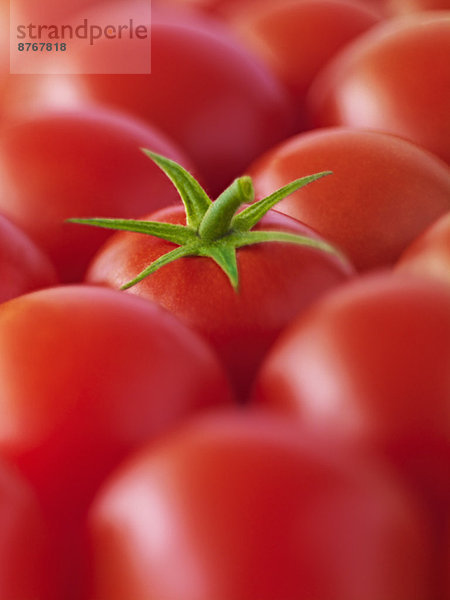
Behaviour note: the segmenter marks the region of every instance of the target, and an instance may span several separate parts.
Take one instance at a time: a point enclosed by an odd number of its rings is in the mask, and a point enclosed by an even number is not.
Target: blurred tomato
[[[450,70],[447,65],[450,52],[450,11],[431,11],[396,19],[391,19],[366,33],[336,56],[318,76],[310,92],[309,104],[316,126],[338,125],[375,129],[399,135],[412,141],[450,162]]]
[[[151,74],[83,74],[89,67],[91,59],[87,43],[72,58],[80,75],[17,78],[12,82],[8,102],[14,111],[16,104],[45,103],[49,97],[56,97],[62,87],[66,96],[60,101],[75,103],[84,102],[99,103],[125,110],[159,127],[182,147],[192,158],[209,185],[209,192],[217,194],[259,154],[294,131],[294,111],[281,84],[257,58],[252,55],[226,30],[213,21],[179,18],[159,19],[156,15],[151,24]],[[149,12],[149,3],[145,0],[135,0],[131,2],[115,2],[112,6],[107,4],[89,13],[89,20],[103,22],[112,14],[125,20],[132,14],[137,22],[140,14],[146,23]],[[106,62],[111,62],[112,51],[107,39],[101,38],[96,43],[96,55],[104,55]],[[121,44],[119,40],[115,48],[119,61]]]
[[[0,452],[16,464],[33,485],[38,494],[50,527],[50,539],[56,563],[51,565],[55,579],[61,580],[60,599],[76,598],[80,579],[77,569],[82,558],[82,525],[87,507],[97,487],[110,470],[129,452],[195,411],[229,403],[232,399],[228,383],[216,358],[204,342],[175,318],[149,302],[115,291],[81,285],[51,288],[28,294],[0,305],[0,396],[2,400],[2,417],[0,421]]]
[[[219,415],[187,424],[154,446],[146,447],[117,470],[94,502],[89,518],[93,550],[93,591],[87,598],[147,600],[152,597],[168,600],[298,600],[303,597],[318,600],[431,600],[428,577],[429,541],[425,532],[423,517],[396,481],[370,462],[361,462],[341,452],[325,440],[302,434],[293,424],[256,414]]]
[[[326,128],[298,135],[284,142],[267,153],[247,170],[253,178],[257,197],[263,197],[296,178],[310,173],[330,169],[333,174],[291,195],[279,203],[276,209],[305,223],[344,251],[356,267],[361,270],[393,264],[407,245],[431,223],[450,208],[450,171],[444,163],[429,153],[405,140],[386,134],[343,128]]]
[[[448,414],[450,395],[450,289],[438,281],[391,273],[361,277],[329,294],[298,320],[280,337],[262,367],[254,394],[255,402],[290,414],[304,424],[323,429],[346,440],[355,451],[374,449],[389,460],[432,509],[431,513],[442,536],[442,514],[450,501],[450,432]]]
[[[176,190],[155,165],[151,164],[139,149],[143,146],[165,154],[189,166],[189,161],[181,151],[159,131],[128,116],[107,110],[81,109],[77,111],[52,111],[16,121],[0,133],[0,210],[12,219],[36,242],[46,251],[56,266],[61,280],[66,282],[80,281],[91,257],[108,236],[108,232],[77,227],[63,222],[69,217],[90,215],[95,216],[137,217],[149,211],[178,202]]]

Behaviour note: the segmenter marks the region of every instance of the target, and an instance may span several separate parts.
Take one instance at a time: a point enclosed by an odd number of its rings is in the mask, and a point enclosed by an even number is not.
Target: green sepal
[[[196,233],[191,229],[182,225],[150,221],[143,221],[128,219],[90,218],[69,218],[66,222],[93,226],[110,229],[119,230],[150,235],[181,245],[197,239]]]
[[[196,255],[196,251],[188,246],[181,246],[163,255],[157,259],[137,275],[134,279],[121,286],[120,290],[125,290],[133,286],[162,267],[169,264],[182,257],[191,256]]]
[[[204,215],[212,203],[212,201],[198,182],[193,176],[180,165],[174,161],[141,147],[143,153],[153,160],[167,176],[171,180],[178,191],[185,208],[187,225],[197,230],[201,222]]]
[[[268,211],[284,198],[308,184],[332,173],[331,171],[324,171],[322,172],[300,178],[286,185],[267,197],[262,199],[248,207],[241,212],[235,215],[231,222],[231,228],[235,230],[244,231],[248,231],[257,224]]]
[[[203,256],[211,258],[220,266],[227,276],[234,290],[237,291],[238,287],[238,273],[236,251],[236,247],[225,245],[213,245],[204,249],[200,250],[199,256]]]

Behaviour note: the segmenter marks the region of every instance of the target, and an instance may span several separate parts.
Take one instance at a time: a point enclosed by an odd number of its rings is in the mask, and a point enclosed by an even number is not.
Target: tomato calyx
[[[267,212],[285,197],[312,182],[332,172],[324,171],[297,179],[266,197],[254,203],[254,188],[250,176],[243,176],[234,180],[216,200],[212,201],[197,180],[179,164],[167,158],[145,149],[141,150],[157,164],[177,188],[186,211],[186,225],[140,220],[105,218],[71,218],[68,222],[150,235],[177,244],[177,248],[165,254],[150,264],[133,279],[122,286],[123,290],[133,286],[162,267],[182,257],[198,256],[211,258],[220,266],[227,276],[233,288],[238,292],[239,280],[236,253],[238,248],[265,242],[284,242],[311,247],[340,256],[337,249],[325,241],[283,231],[251,230]],[[244,204],[250,204],[240,212],[236,212]]]

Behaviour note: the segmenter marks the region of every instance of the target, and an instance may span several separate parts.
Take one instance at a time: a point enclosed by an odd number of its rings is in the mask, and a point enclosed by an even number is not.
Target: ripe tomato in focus
[[[397,270],[415,273],[419,275],[436,277],[450,284],[450,211],[441,217],[416,239],[412,243],[402,254],[396,266]]]
[[[254,391],[254,402],[291,415],[304,425],[322,428],[341,437],[357,452],[371,448],[387,459],[429,505],[438,530],[442,536],[442,515],[450,501],[450,433],[448,415],[450,395],[450,292],[448,286],[430,279],[398,274],[384,273],[359,278],[328,295],[287,329],[277,342],[262,366]]]
[[[0,168],[2,175],[0,186],[0,210],[12,219],[37,243],[45,250],[56,266],[60,279],[65,282],[80,281],[91,257],[108,236],[108,232],[77,227],[64,223],[65,219],[78,215],[136,217],[143,213],[177,202],[178,198],[173,187],[155,165],[151,165],[139,149],[142,145],[163,152],[193,169],[186,156],[159,131],[132,118],[106,109],[84,109],[70,111],[54,111],[19,120],[4,129],[0,135]]]
[[[305,94],[316,74],[337,51],[351,40],[370,28],[380,20],[380,16],[369,4],[353,0],[282,0],[284,1],[244,4],[230,22],[242,40],[262,58],[293,92],[297,100],[303,103]]]
[[[92,102],[119,108],[137,116],[158,127],[178,143],[192,159],[204,177],[212,194],[218,193],[257,156],[275,143],[294,132],[294,111],[281,84],[258,59],[248,52],[230,33],[213,22],[191,18],[177,21],[172,17],[165,22],[154,15],[151,26],[151,74],[94,74],[74,75],[64,78],[52,76],[35,79],[16,79],[11,85],[9,104],[13,106],[33,97],[33,104],[45,102],[47,98],[56,98],[62,85],[68,95],[74,94],[76,103]],[[149,12],[149,1],[121,2],[114,4],[114,16],[123,13],[123,21],[127,23],[131,12],[137,23],[139,13],[146,24]],[[104,22],[110,15],[111,7],[107,4],[88,14],[92,22]],[[81,74],[91,59],[88,49],[73,58]],[[96,41],[96,54],[105,53],[109,58],[110,50],[107,39]]]
[[[340,257],[315,248],[280,242],[275,242],[240,248],[236,254],[240,284],[236,293],[222,269],[210,258],[200,257],[182,258],[165,266],[126,291],[156,302],[174,314],[207,339],[215,349],[223,362],[240,397],[245,398],[255,374],[265,354],[282,329],[298,314],[324,293],[353,275],[353,268]],[[88,282],[119,288],[130,281],[153,261],[175,248],[175,244],[147,235],[119,231],[99,250],[88,269],[86,277]],[[285,231],[319,239],[312,230],[283,215],[272,211],[254,229]],[[171,206],[143,219],[184,225],[186,221],[184,209]]]
[[[27,292],[39,288],[57,284],[57,278],[55,270],[49,259],[43,252],[23,231],[4,216],[0,214],[0,303]]]
[[[146,600],[152,597],[167,600],[297,600],[302,597],[317,600],[430,600],[428,564],[430,547],[423,516],[395,480],[377,466],[345,454],[324,439],[302,434],[292,422],[254,414],[220,414],[188,423],[154,445],[143,449],[124,463],[107,482],[94,502],[89,515],[89,522],[93,555],[92,589],[85,599],[96,598]]]
[[[317,77],[310,91],[309,104],[315,126],[343,125],[358,128],[379,130],[401,136],[429,150],[450,163],[450,113],[449,109],[450,71],[447,66],[450,53],[450,11],[418,12],[408,17],[388,20],[366,33],[336,56]]]
[[[0,590],[2,599],[9,600],[57,600],[57,596],[53,596],[52,573],[46,571],[48,562],[46,533],[44,523],[37,500],[30,486],[1,458],[0,463]]]
[[[36,490],[50,528],[49,536],[56,563],[51,567],[64,586],[59,598],[76,598],[80,578],[77,572],[82,555],[82,525],[87,507],[99,484],[109,472],[128,452],[166,430],[193,412],[233,402],[229,386],[218,360],[204,341],[169,314],[153,304],[120,292],[83,285],[50,288],[16,298],[0,305],[0,396],[2,400],[2,417],[0,421],[0,452],[17,465]]]
[[[276,209],[306,224],[343,250],[358,269],[362,270],[393,264],[408,245],[430,224],[450,209],[450,172],[447,165],[431,154],[409,142],[388,134],[335,127],[308,132],[290,138],[261,157],[247,170],[253,179],[257,197],[264,196],[292,180],[308,173],[329,169],[334,174],[291,195],[280,202]]]

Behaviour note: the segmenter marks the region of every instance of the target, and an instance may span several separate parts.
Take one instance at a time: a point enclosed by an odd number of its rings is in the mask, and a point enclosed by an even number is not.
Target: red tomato
[[[402,136],[431,151],[450,163],[450,115],[449,106],[450,72],[447,59],[450,54],[450,11],[444,11],[418,13],[413,16],[389,20],[368,32],[336,56],[318,76],[310,92],[309,102],[315,124],[319,126],[339,125],[380,130]]]
[[[52,595],[52,583],[53,573],[47,571],[48,561],[44,521],[39,509],[38,502],[29,486],[5,461],[0,460],[0,585],[1,597],[6,600],[54,600],[58,597]]]
[[[378,274],[360,278],[328,295],[292,325],[277,342],[261,369],[254,394],[254,402],[294,415],[300,422],[338,434],[357,452],[370,447],[389,460],[420,495],[436,507],[435,516],[437,522],[450,501],[450,432],[448,414],[450,395],[450,289],[438,281],[397,274]],[[442,520],[437,526],[442,529]]]
[[[182,258],[164,267],[127,291],[156,302],[173,313],[208,340],[221,357],[240,396],[245,396],[264,355],[279,333],[294,317],[327,290],[347,279],[352,273],[351,267],[339,257],[314,248],[278,242],[239,248],[237,256],[240,282],[238,294],[233,288],[221,268],[208,257]],[[132,279],[153,261],[177,246],[152,236],[120,231],[97,254],[87,272],[87,281],[119,288]],[[314,232],[293,220],[274,212],[266,216],[255,229],[285,231],[317,239]],[[149,216],[148,220],[181,224],[187,223],[184,210],[177,207],[162,210]]]
[[[380,20],[378,13],[368,4],[353,0],[285,0],[280,2],[250,3],[237,11],[231,23],[243,39],[255,52],[259,54],[285,84],[291,89],[298,101],[303,102],[305,93],[319,70],[345,44],[371,27]]]
[[[86,266],[94,253],[108,236],[108,232],[77,227],[63,223],[67,217],[93,215],[134,217],[177,201],[177,196],[173,187],[156,166],[152,165],[139,149],[141,145],[163,152],[187,165],[191,164],[187,158],[160,132],[129,117],[106,110],[85,109],[71,112],[51,112],[19,121],[5,129],[0,136],[0,169],[2,176],[0,187],[0,210],[10,217],[47,252],[56,266],[62,282],[82,280]]]
[[[397,264],[396,268],[401,271],[416,273],[420,275],[436,277],[450,284],[450,212],[447,212],[434,223],[409,246],[401,256]]]
[[[330,169],[334,174],[280,201],[276,209],[307,224],[344,251],[358,269],[362,270],[394,263],[409,243],[437,218],[450,209],[450,172],[443,162],[411,143],[391,135],[340,128],[331,128],[310,132],[294,137],[270,151],[247,170],[253,178],[257,196],[265,196],[293,179],[312,172]]]
[[[188,424],[154,446],[145,448],[129,460],[115,473],[94,502],[89,518],[93,550],[93,593],[86,598],[147,600],[152,597],[167,600],[296,600],[310,598],[316,600],[430,600],[428,573],[429,541],[425,533],[423,517],[396,481],[376,466],[345,455],[329,443],[307,435],[301,436],[292,423],[255,414],[219,415]]]
[[[115,291],[81,285],[51,288],[22,296],[0,305],[0,396],[2,400],[2,417],[0,421],[0,452],[15,462],[37,491],[51,528],[51,540],[56,556],[54,570],[66,586],[59,598],[76,598],[78,582],[77,570],[80,548],[81,524],[87,507],[98,485],[109,471],[131,450],[195,411],[232,402],[229,387],[218,361],[206,344],[171,315],[149,302]]]
[[[99,75],[74,75],[65,79],[60,77],[16,78],[11,85],[9,105],[30,105],[29,98],[33,98],[33,104],[57,100],[61,86],[66,93],[81,97],[81,101],[98,102],[120,108],[139,116],[158,126],[182,147],[194,161],[208,183],[211,193],[219,192],[259,154],[294,131],[293,127],[294,113],[283,88],[273,75],[229,34],[213,22],[196,21],[191,17],[188,22],[174,22],[173,18],[164,23],[154,18],[151,27],[151,74]],[[125,22],[132,10],[133,15],[143,14],[144,23],[149,11],[149,1],[121,2],[114,5],[114,15],[122,14]],[[108,2],[103,8],[88,14],[92,22],[102,22],[111,14]],[[86,44],[86,52],[80,52],[74,59],[81,73],[90,60],[89,48]],[[107,40],[98,40],[95,51],[110,56],[111,50]]]
[[[0,214],[0,303],[32,290],[53,285],[57,283],[55,270],[49,259],[23,231],[4,216]]]

